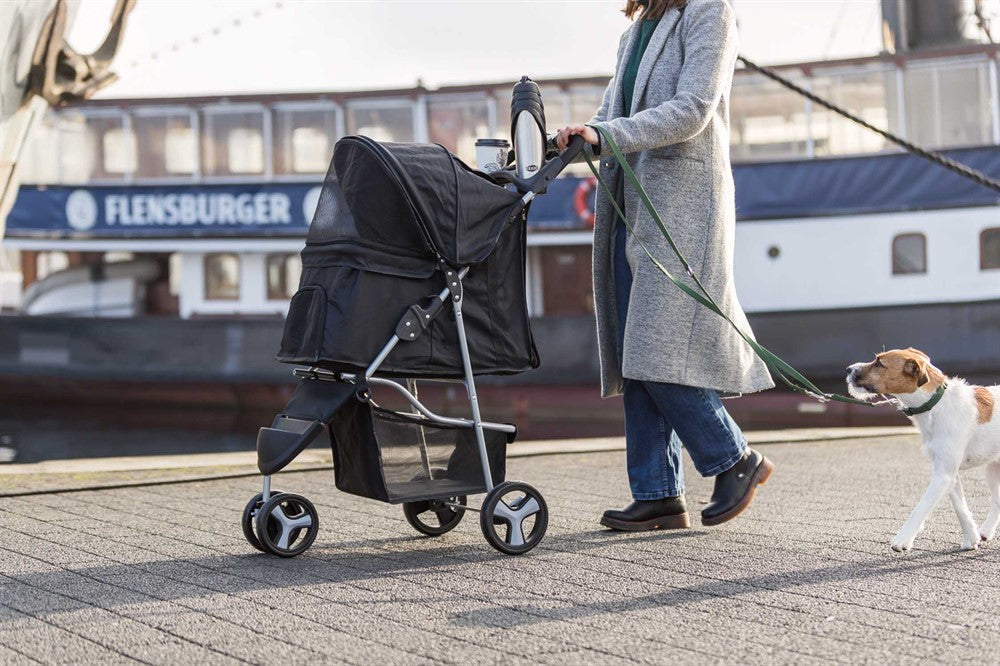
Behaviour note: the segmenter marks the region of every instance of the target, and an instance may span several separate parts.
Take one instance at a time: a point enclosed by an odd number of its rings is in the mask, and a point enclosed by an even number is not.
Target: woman
[[[586,125],[572,125],[560,130],[557,141],[563,148],[572,135],[582,135],[601,159],[601,177],[616,187],[616,196],[633,231],[619,221],[609,198],[598,190],[593,256],[594,289],[604,398],[624,393],[628,477],[634,501],[623,509],[605,511],[601,523],[609,528],[634,531],[688,527],[680,452],[682,442],[700,475],[715,477],[714,493],[702,513],[702,524],[715,525],[734,518],[750,504],[755,488],[769,477],[774,464],[747,446],[745,437],[720,402],[718,392],[743,393],[763,390],[774,386],[765,365],[728,323],[677,289],[646,256],[640,242],[676,276],[686,274],[634,190],[626,183],[609,147],[594,129],[606,130],[622,150],[678,246],[720,307],[746,332],[750,328],[736,296],[732,273],[735,226],[734,189],[729,158],[728,102],[737,52],[736,20],[728,0],[628,0],[623,13],[637,19],[621,39],[616,70],[597,113]]]

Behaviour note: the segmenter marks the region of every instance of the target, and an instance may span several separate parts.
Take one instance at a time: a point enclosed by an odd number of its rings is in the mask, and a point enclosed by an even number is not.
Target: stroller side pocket
[[[323,287],[316,285],[307,285],[300,288],[292,297],[285,323],[278,360],[288,362],[316,362],[322,357],[323,349],[324,328],[326,319],[327,295]]]

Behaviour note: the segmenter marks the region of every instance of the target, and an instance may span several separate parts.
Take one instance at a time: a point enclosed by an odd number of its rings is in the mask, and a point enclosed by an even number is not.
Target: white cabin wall
[[[1000,225],[1000,206],[961,209],[744,222],[738,222],[735,255],[735,279],[740,300],[747,312],[759,312],[861,307],[922,303],[967,302],[1000,298],[1000,272],[979,270],[979,236],[983,229]],[[924,233],[927,239],[927,274],[892,275],[892,240],[897,234]],[[772,260],[767,254],[771,245],[780,247],[780,256]]]
[[[287,312],[288,300],[267,300],[266,254],[257,252],[242,252],[237,254],[240,260],[239,298],[231,300],[206,299],[204,289],[204,259],[207,253],[183,253],[181,288],[179,296],[179,310],[181,318],[189,318],[196,315],[277,315],[284,316]]]

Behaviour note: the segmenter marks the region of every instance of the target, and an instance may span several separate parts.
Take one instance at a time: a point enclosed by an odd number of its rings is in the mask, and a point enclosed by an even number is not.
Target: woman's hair
[[[668,11],[675,8],[680,9],[686,5],[689,0],[648,0],[645,8],[636,0],[627,0],[626,4],[622,11],[630,19],[634,19],[637,12],[642,12],[638,15],[644,19],[657,19],[661,17]]]

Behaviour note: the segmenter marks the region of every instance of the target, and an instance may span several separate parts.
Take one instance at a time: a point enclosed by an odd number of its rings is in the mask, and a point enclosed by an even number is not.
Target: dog
[[[924,528],[925,519],[939,501],[948,493],[962,529],[964,550],[973,550],[995,537],[1000,517],[1000,386],[972,386],[962,379],[947,377],[931,363],[927,355],[914,348],[882,352],[870,363],[856,363],[848,367],[847,386],[851,396],[867,401],[882,396],[891,396],[921,432],[923,451],[932,461],[932,478],[924,495],[890,543],[892,550],[899,552],[910,550],[918,533]],[[991,495],[991,508],[984,522],[977,528],[966,501],[958,471],[985,465],[985,479]]]

